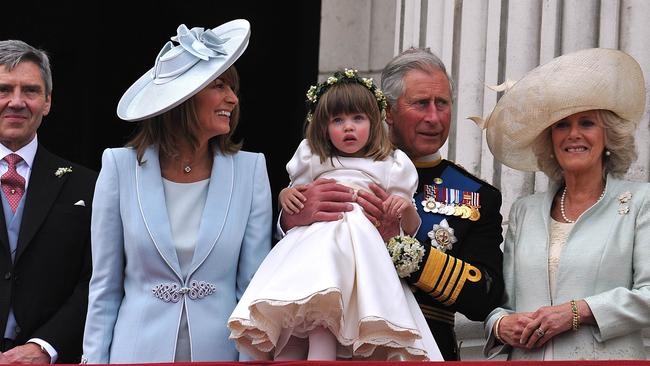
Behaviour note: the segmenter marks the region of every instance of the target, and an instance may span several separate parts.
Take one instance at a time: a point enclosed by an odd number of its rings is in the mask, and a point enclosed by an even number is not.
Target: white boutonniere
[[[61,178],[64,174],[73,172],[72,171],[72,167],[71,166],[69,167],[58,167],[54,174],[56,176],[59,178]]]
[[[629,206],[628,204],[631,199],[632,195],[631,191],[627,191],[618,196],[619,203],[620,202],[618,210],[619,215],[623,215],[628,213],[629,211]]]

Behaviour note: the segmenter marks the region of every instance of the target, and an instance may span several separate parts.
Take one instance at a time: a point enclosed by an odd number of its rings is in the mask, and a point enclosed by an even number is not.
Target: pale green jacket
[[[514,312],[531,312],[541,307],[565,303],[573,299],[584,299],[590,306],[598,326],[582,325],[578,331],[568,331],[551,339],[555,360],[586,359],[646,359],[641,333],[643,328],[650,327],[650,184],[608,178],[604,197],[580,217],[570,233],[562,253],[557,275],[556,294],[551,294],[549,289],[548,254],[551,203],[557,187],[546,192],[519,199],[511,208],[509,224],[504,244],[504,275],[507,298],[503,306],[494,310],[485,320],[487,343],[484,349],[486,356],[509,352],[509,359],[543,359],[544,348],[527,350],[496,345],[492,331],[494,322],[502,315]],[[632,195],[627,203],[623,197],[627,191]]]

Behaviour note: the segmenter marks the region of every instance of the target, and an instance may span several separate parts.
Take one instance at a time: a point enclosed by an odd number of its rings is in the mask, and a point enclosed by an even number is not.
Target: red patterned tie
[[[0,180],[2,188],[14,214],[18,206],[23,195],[25,187],[25,179],[16,171],[16,164],[23,160],[19,155],[13,153],[8,155],[4,159],[8,164],[8,171],[1,176]]]

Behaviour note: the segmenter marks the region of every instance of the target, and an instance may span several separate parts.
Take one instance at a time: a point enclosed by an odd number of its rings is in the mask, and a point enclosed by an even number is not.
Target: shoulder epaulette
[[[499,190],[490,183],[483,179],[478,177],[469,171],[461,165],[453,161],[446,159],[445,159],[449,164],[455,167],[466,176],[478,182],[483,185],[487,186],[487,187],[497,191]]]

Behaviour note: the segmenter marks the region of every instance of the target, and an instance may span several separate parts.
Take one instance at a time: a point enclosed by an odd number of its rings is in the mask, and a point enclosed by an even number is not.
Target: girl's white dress
[[[327,326],[338,340],[337,356],[341,358],[360,358],[390,360],[442,360],[439,350],[415,299],[406,282],[399,278],[382,239],[377,230],[365,216],[359,205],[354,204],[354,210],[344,214],[343,219],[331,222],[317,222],[309,226],[295,227],[274,247],[259,268],[228,321],[231,334],[239,349],[258,359],[268,359],[279,353],[291,336],[305,338],[310,330],[317,326]],[[293,185],[310,183],[319,178],[331,178],[356,189],[369,190],[368,185],[375,182],[390,194],[395,194],[410,200],[417,186],[417,171],[403,151],[397,150],[382,162],[364,158],[335,157],[322,163],[317,155],[313,154],[306,140],[303,140],[287,167]]]

